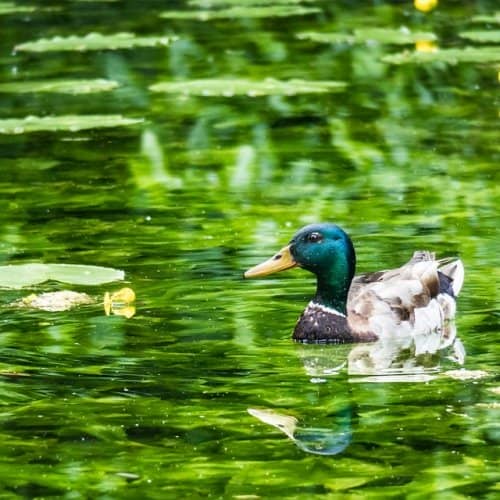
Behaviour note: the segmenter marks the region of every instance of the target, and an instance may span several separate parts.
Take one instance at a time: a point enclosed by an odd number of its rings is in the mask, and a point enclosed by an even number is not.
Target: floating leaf
[[[285,17],[301,15],[314,14],[321,12],[320,9],[313,7],[304,7],[297,5],[279,5],[261,6],[236,6],[218,10],[204,10],[182,11],[169,11],[161,13],[160,17],[168,19],[181,19],[205,21],[216,19],[239,18],[260,18]]]
[[[15,82],[0,84],[0,92],[9,93],[24,93],[39,92],[58,93],[73,94],[71,95],[94,93],[113,90],[119,86],[119,82],[103,79],[95,79],[93,80],[55,80],[37,81]]]
[[[17,289],[42,283],[49,280],[53,280],[68,283],[79,285],[98,285],[110,282],[119,281],[124,279],[124,272],[111,268],[96,266],[65,264],[45,264],[32,263],[27,264],[0,266],[0,287]]]
[[[93,298],[86,294],[72,291],[64,291],[50,292],[39,294],[32,294],[14,302],[11,305],[15,307],[20,307],[36,309],[52,312],[66,311],[78,306],[83,305],[91,304],[95,302]]]
[[[492,15],[480,15],[472,17],[471,22],[483,23],[496,24],[500,24],[500,12],[496,12]]]
[[[255,81],[244,79],[207,79],[184,81],[158,83],[150,86],[150,90],[157,92],[202,96],[215,96],[230,97],[238,95],[244,95],[252,97],[272,95],[290,95],[316,93],[323,93],[342,90],[347,86],[344,82],[332,81],[317,81],[293,80],[282,81],[270,78],[260,81]]]
[[[297,38],[303,40],[308,40],[320,43],[334,44],[347,43],[356,43],[356,38],[353,34],[343,33],[332,33],[310,32],[303,32],[296,35]]]
[[[0,119],[0,134],[19,134],[42,131],[66,131],[75,132],[83,130],[98,128],[108,128],[133,125],[143,122],[143,119],[126,118],[120,115],[65,115],[63,116],[56,116],[42,117],[30,116],[18,119],[13,118],[7,119]]]
[[[413,52],[407,51],[396,54],[388,55],[383,57],[381,61],[391,64],[400,64],[411,63],[422,64],[426,63],[439,62],[451,64],[455,64],[463,62],[468,62],[483,63],[500,61],[500,51],[498,47],[492,46],[487,46],[483,47],[476,47],[458,48],[442,49],[432,52],[423,52],[417,51]]]
[[[69,264],[48,264],[49,268],[50,279],[67,283],[82,285],[98,285],[110,282],[124,280],[124,272],[116,269],[98,266],[79,265]]]
[[[489,31],[483,30],[485,31],[470,31],[459,33],[460,37],[471,40],[476,42],[487,43],[500,43],[500,30]]]
[[[41,39],[20,44],[15,47],[16,51],[42,52],[57,51],[77,51],[108,50],[125,49],[137,47],[145,47],[164,46],[168,45],[173,41],[178,39],[174,36],[155,36],[141,37],[131,33],[120,33],[108,35],[104,35],[99,33],[90,33],[84,36],[74,36],[62,37],[58,36],[48,39]]]
[[[263,6],[286,5],[293,5],[305,3],[312,3],[317,0],[189,0],[187,5],[204,8],[221,7],[238,5],[239,6]]]
[[[352,34],[342,33],[333,33],[305,32],[297,34],[297,38],[315,41],[321,43],[366,43],[375,42],[383,44],[407,44],[414,43],[418,41],[435,41],[437,38],[435,34],[430,32],[412,32],[407,28],[403,27],[398,29],[382,28],[372,28],[356,29]]]
[[[114,3],[119,1],[121,0],[73,0],[73,2],[84,3]]]
[[[405,27],[400,27],[399,29],[379,28],[366,28],[354,30],[354,35],[358,41],[362,41],[366,42],[375,41],[380,43],[393,44],[404,44],[413,43],[419,41],[437,41],[437,36],[431,32],[413,32]]]
[[[36,10],[36,8],[32,6],[22,6],[18,5],[13,2],[0,2],[0,15],[5,14],[21,13],[32,12]]]

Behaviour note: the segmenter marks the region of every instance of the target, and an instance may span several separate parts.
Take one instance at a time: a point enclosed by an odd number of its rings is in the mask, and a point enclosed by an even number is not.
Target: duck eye
[[[308,235],[308,241],[314,243],[322,241],[323,237],[321,233],[317,232],[313,232]]]

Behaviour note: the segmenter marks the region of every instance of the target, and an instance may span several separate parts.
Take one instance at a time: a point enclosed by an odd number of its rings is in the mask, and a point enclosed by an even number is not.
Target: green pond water
[[[425,14],[409,2],[247,1],[57,1],[0,3],[0,264],[53,263],[103,266],[125,271],[125,280],[95,286],[54,281],[0,290],[0,498],[445,498],[498,498],[499,388],[497,376],[499,317],[499,125],[500,17],[496,1],[442,2]],[[455,345],[420,357],[412,349],[394,350],[385,369],[362,366],[371,346],[298,345],[291,342],[292,327],[314,290],[313,276],[297,269],[262,280],[244,281],[242,271],[273,255],[304,224],[321,221],[338,222],[351,236],[357,249],[358,273],[399,266],[421,248],[463,258],[467,276],[458,302]],[[26,306],[26,296],[65,290],[88,294],[92,303],[57,312]],[[104,311],[104,295],[126,287],[134,289],[136,301]],[[351,366],[358,355],[361,369]]]

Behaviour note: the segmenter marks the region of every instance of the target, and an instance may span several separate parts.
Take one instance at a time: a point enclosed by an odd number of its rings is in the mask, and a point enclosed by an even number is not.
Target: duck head
[[[249,278],[261,277],[298,266],[315,274],[317,278],[317,290],[312,302],[336,309],[345,314],[346,310],[347,295],[355,270],[355,252],[349,236],[338,226],[330,223],[322,223],[305,226],[296,233],[288,245],[284,247],[272,257],[245,272],[244,277]]]

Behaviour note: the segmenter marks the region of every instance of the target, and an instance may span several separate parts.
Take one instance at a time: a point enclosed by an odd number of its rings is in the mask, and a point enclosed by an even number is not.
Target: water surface
[[[474,16],[494,16],[495,1],[443,4],[425,15],[408,2],[366,4],[304,2],[300,7],[317,10],[279,17],[237,12],[220,19],[185,18],[197,6],[182,2],[53,2],[31,11],[1,14],[0,71],[3,83],[105,78],[118,83],[114,90],[86,93],[1,91],[0,119],[77,115],[77,127],[27,133],[28,122],[0,135],[0,263],[52,262],[98,265],[125,270],[126,282],[86,288],[53,282],[22,290],[2,290],[0,350],[0,490],[5,498],[206,498],[444,498],[495,497],[498,486],[498,383],[496,377],[498,318],[498,162],[498,61],[439,61],[396,65],[382,59],[402,51],[479,48],[486,45],[458,36],[463,31],[497,31],[494,20],[474,21]],[[398,266],[420,247],[463,258],[467,279],[458,302],[457,333],[467,354],[463,366],[448,351],[382,375],[348,373],[347,360],[353,346],[300,346],[290,340],[293,324],[312,294],[313,279],[300,269],[259,281],[244,282],[241,272],[279,250],[300,226],[315,221],[334,221],[348,230],[357,248],[359,273]],[[83,36],[95,32],[177,37],[176,41],[149,47],[34,52],[14,49],[22,43],[55,36]],[[148,88],[156,83],[221,78],[260,82],[266,79],[343,82],[346,86],[318,93],[303,92],[297,87],[259,92],[251,88],[239,95],[212,81],[200,95],[155,92]],[[97,303],[60,313],[11,307],[12,302],[33,293],[68,289],[87,292]],[[353,34],[369,27],[433,34],[434,42],[397,44],[371,38],[322,44],[296,35],[305,32]],[[104,314],[102,296],[126,285],[137,293],[134,317]],[[140,123],[103,128],[85,127],[85,115],[120,115]]]

